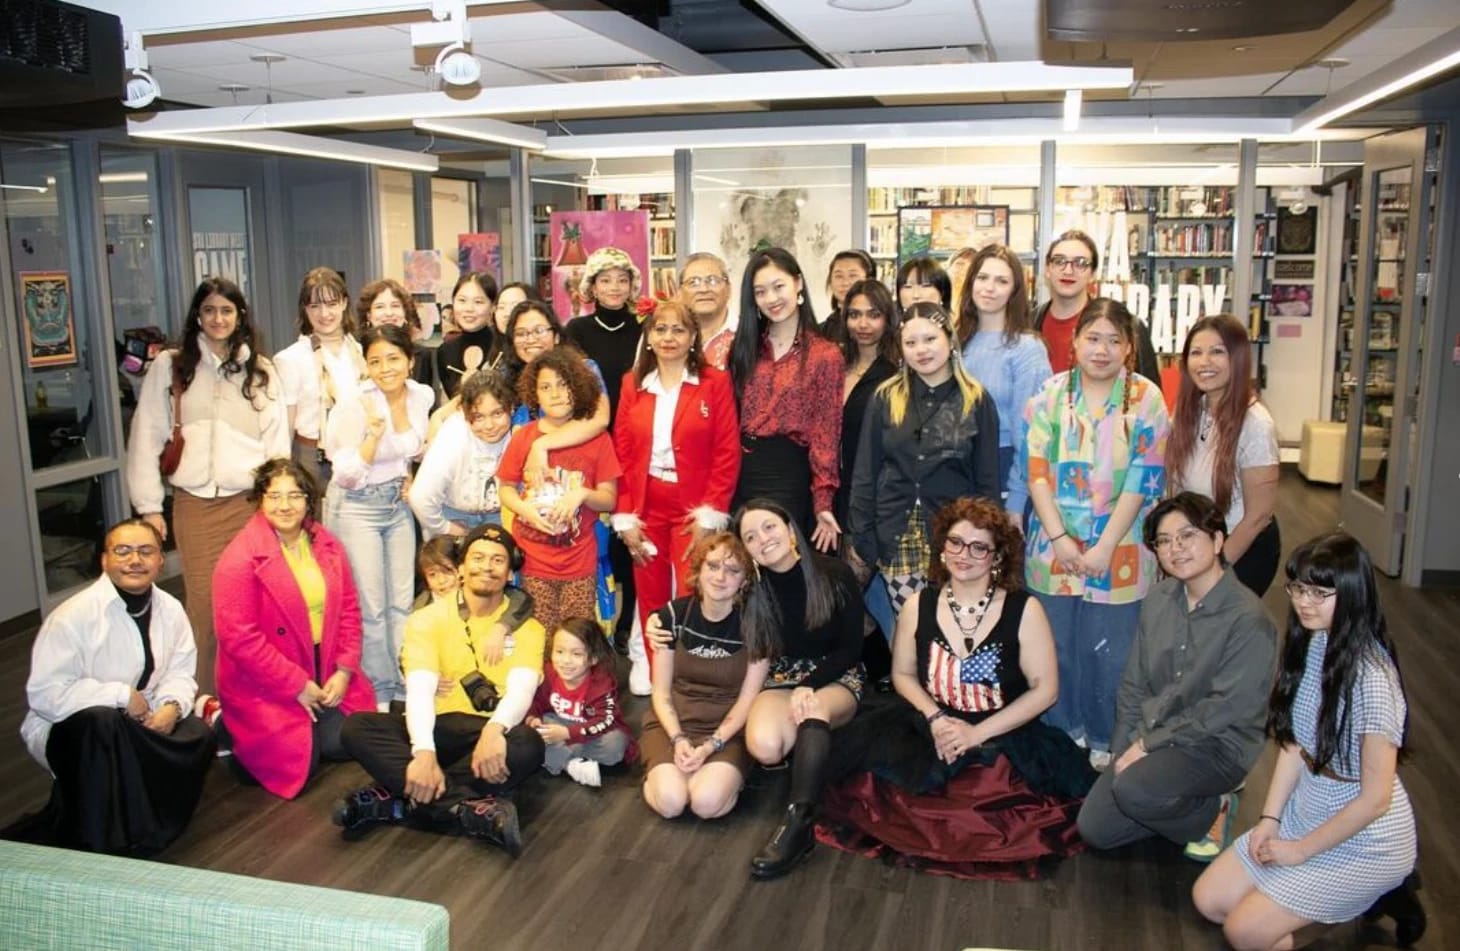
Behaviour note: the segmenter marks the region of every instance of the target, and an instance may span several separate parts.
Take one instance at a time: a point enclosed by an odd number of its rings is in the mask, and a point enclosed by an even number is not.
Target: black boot
[[[764,848],[751,860],[751,877],[762,880],[774,879],[785,874],[810,855],[815,844],[814,831],[814,803],[791,803],[783,819]]]
[[[1386,915],[1394,920],[1397,946],[1404,948],[1410,947],[1421,938],[1427,928],[1427,918],[1417,894],[1421,886],[1419,875],[1416,870],[1406,877],[1403,883],[1380,898],[1364,915],[1365,920],[1373,920]]]

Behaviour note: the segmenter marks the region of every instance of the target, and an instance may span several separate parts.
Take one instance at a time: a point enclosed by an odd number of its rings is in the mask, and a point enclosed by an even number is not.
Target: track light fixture
[[[132,109],[142,109],[153,103],[158,97],[161,91],[157,80],[147,71],[148,60],[140,31],[128,34],[124,48],[124,65],[128,72],[123,102],[126,107]]]
[[[435,71],[447,85],[458,86],[469,86],[477,83],[481,75],[481,63],[459,43],[453,43],[440,50],[435,63]]]
[[[466,10],[465,0],[433,0],[430,9],[434,22],[411,24],[412,47],[426,47],[444,44],[435,61],[435,71],[448,86],[469,86],[478,83],[481,73],[481,64],[466,48],[471,40],[470,25]]]

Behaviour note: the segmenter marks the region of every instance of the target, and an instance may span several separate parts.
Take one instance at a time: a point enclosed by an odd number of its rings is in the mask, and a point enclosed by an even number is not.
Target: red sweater
[[[545,669],[543,682],[539,685],[528,714],[539,718],[549,712],[566,720],[570,744],[581,744],[614,729],[632,736],[626,723],[620,715],[616,680],[611,670],[601,665],[592,668],[587,678],[576,688],[569,688],[549,662]]]

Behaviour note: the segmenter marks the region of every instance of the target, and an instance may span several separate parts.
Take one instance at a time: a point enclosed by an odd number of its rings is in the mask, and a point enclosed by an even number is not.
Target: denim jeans
[[[491,512],[471,512],[455,508],[448,504],[443,504],[441,514],[446,520],[456,522],[466,527],[468,532],[482,524],[502,525],[500,510]]]
[[[358,594],[362,625],[362,670],[373,684],[377,701],[404,700],[405,692],[399,661],[405,626],[414,596],[415,554],[415,530],[412,514],[402,494],[400,480],[356,489],[344,489],[334,482],[327,486],[324,523],[339,539],[349,559]]]
[[[579,744],[550,744],[545,747],[544,767],[551,775],[560,775],[570,759],[577,758],[592,760],[606,767],[622,763],[628,749],[629,737],[623,730],[613,729]],[[565,726],[572,726],[571,721],[548,711],[541,719],[546,723]]]
[[[1057,655],[1059,686],[1057,700],[1044,715],[1045,722],[1065,732],[1077,741],[1085,741],[1091,749],[1109,751],[1114,724],[1116,696],[1139,619],[1141,602],[1118,605],[1091,602],[1077,596],[1037,594],[1050,622]]]

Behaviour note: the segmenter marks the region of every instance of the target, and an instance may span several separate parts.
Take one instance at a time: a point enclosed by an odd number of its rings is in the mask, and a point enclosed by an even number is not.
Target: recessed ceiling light
[[[1232,51],[1237,52],[1247,52],[1252,50],[1256,47],[1252,45],[1238,45],[1232,47]]]
[[[899,8],[908,5],[912,0],[827,0],[827,5],[836,9],[857,12],[880,12]]]
[[[1198,27],[1184,27],[1180,28],[1176,28],[1175,33],[1192,34],[1199,32],[1200,28]]]
[[[1310,65],[1315,68],[1335,69],[1347,67],[1351,64],[1348,59],[1333,57],[1316,60]]]
[[[220,84],[218,90],[235,94],[241,92],[247,91],[251,88],[247,85],[234,83]]]
[[[267,64],[271,64],[287,60],[285,56],[278,54],[257,54],[249,56],[251,61]]]
[[[364,95],[366,91],[362,89],[347,89],[346,92],[347,95]]]

